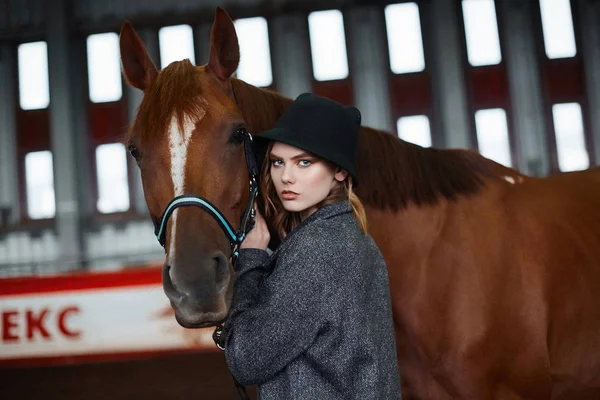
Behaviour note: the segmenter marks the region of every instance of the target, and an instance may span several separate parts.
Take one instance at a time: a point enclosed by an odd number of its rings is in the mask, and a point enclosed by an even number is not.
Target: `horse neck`
[[[463,150],[449,150],[425,148],[406,142],[391,134],[366,127],[361,127],[357,166],[360,184],[357,193],[365,205],[379,209],[397,211],[405,208],[411,203],[418,206],[433,205],[443,198],[453,200],[462,195],[471,195],[478,192],[484,186],[485,178],[493,175],[491,163],[477,153]],[[255,87],[233,77],[231,82],[237,105],[251,133],[258,133],[270,129],[293,101],[275,92]]]
[[[250,85],[243,81],[233,78],[231,82],[237,105],[251,133],[258,133],[272,128],[275,123],[288,107],[292,100],[277,93],[263,89]]]

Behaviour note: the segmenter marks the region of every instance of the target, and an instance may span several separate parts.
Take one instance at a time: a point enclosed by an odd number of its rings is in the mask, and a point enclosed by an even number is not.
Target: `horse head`
[[[164,230],[164,246],[166,255],[163,270],[163,286],[174,310],[177,321],[184,327],[202,327],[216,324],[226,317],[230,305],[233,282],[233,272],[230,260],[232,253],[231,242],[214,216],[197,207],[179,207],[164,221],[161,217],[174,198],[184,195],[198,195],[208,200],[235,229],[246,211],[250,198],[249,172],[246,163],[243,134],[245,122],[236,104],[231,77],[238,67],[240,56],[238,42],[233,22],[224,10],[217,8],[211,34],[209,61],[206,66],[194,66],[187,60],[172,63],[159,72],[154,66],[140,38],[128,22],[123,24],[120,35],[120,48],[123,73],[128,84],[143,91],[143,97],[127,139],[128,148],[140,168],[145,198],[153,223]]]

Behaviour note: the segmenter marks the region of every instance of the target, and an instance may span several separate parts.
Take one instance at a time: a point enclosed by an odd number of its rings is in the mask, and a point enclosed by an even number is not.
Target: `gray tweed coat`
[[[372,239],[360,231],[348,201],[322,207],[288,235],[271,255],[260,249],[242,249],[236,266],[237,272],[230,315],[226,324],[227,331],[225,354],[231,373],[243,385],[258,385],[259,398],[263,400],[302,399],[400,399],[401,395],[387,271],[382,255]]]

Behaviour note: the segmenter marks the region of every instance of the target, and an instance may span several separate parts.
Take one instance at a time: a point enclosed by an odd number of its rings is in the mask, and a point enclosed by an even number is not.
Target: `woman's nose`
[[[288,166],[284,166],[281,177],[282,182],[287,183],[292,183],[294,179],[292,169]]]

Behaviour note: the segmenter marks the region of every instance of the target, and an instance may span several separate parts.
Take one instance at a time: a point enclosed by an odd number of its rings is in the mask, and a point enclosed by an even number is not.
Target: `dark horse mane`
[[[455,200],[459,197],[478,193],[485,185],[485,178],[493,177],[492,164],[476,152],[470,150],[425,148],[402,140],[390,133],[362,126],[361,131],[359,152],[357,156],[357,166],[360,181],[367,184],[359,186],[357,193],[365,203],[379,208],[387,208],[395,211],[407,207],[410,202],[418,206],[437,203],[440,199]]]
[[[357,167],[361,184],[356,192],[364,203],[381,209],[400,210],[413,203],[417,206],[436,203],[442,198],[454,201],[458,196],[476,194],[485,184],[485,178],[493,175],[489,162],[474,151],[425,148],[404,141],[389,133],[371,128],[361,127]],[[233,78],[232,84],[238,105],[252,132],[260,132],[270,128],[291,102],[292,100],[272,91],[257,88]]]

